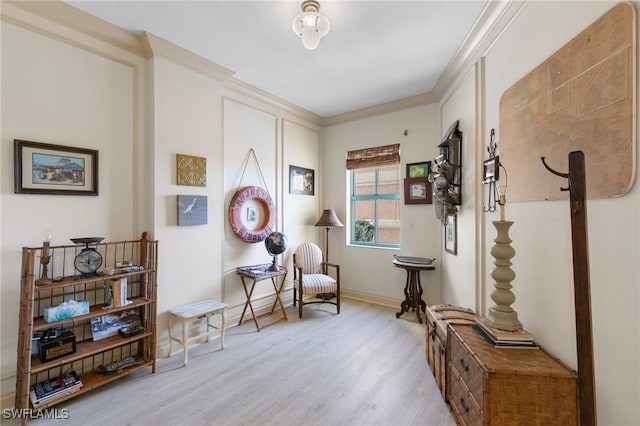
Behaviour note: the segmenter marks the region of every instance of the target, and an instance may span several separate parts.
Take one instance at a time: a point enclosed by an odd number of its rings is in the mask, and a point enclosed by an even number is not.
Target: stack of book
[[[60,376],[42,381],[32,386],[30,393],[30,398],[32,405],[36,408],[43,405],[48,404],[61,398],[70,395],[79,391],[83,384],[79,377],[74,370]]]
[[[127,299],[127,277],[118,279],[112,279],[106,280],[106,283],[109,294],[109,299],[104,308],[121,307],[133,303]]]
[[[489,342],[489,343],[498,348],[538,348],[538,347],[533,340],[532,334],[523,329],[512,331],[501,330],[491,326],[485,318],[479,318],[472,327]]]

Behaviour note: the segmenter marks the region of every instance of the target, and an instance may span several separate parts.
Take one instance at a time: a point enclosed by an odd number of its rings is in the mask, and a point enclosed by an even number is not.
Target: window
[[[399,145],[386,146],[371,148],[349,152],[347,156],[347,167],[350,171],[350,185],[351,207],[350,228],[351,244],[384,247],[400,247],[400,168]]]

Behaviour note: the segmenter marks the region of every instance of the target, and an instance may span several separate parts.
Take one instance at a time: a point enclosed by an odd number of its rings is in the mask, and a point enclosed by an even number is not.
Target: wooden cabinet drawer
[[[485,371],[466,346],[460,339],[458,335],[453,333],[450,340],[449,354],[449,364],[452,371],[454,370],[465,384],[481,408],[483,405],[483,380]]]
[[[450,394],[449,398],[450,406],[458,424],[470,426],[480,426],[484,424],[481,408],[477,403],[474,397],[466,386],[455,368],[451,368],[450,379]]]
[[[454,325],[461,326],[465,325],[470,326],[476,322],[476,317],[474,313],[471,309],[450,305],[441,304],[428,306],[425,313],[426,320],[425,343],[425,355],[431,371],[440,390],[445,401],[449,399],[446,390],[446,385],[447,381],[446,377],[447,365],[446,355],[447,337],[447,330],[449,325]]]
[[[448,365],[448,385],[450,406],[458,424],[511,425],[538,425],[542,426],[559,425],[577,425],[578,414],[577,385],[577,377],[570,369],[541,348],[537,349],[496,348],[470,327],[449,326],[449,341],[447,349]]]

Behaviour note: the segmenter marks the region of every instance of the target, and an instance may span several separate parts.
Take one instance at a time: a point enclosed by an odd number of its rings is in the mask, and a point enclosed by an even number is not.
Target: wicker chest
[[[446,361],[447,329],[449,324],[468,325],[474,324],[476,317],[471,309],[445,304],[427,306],[426,313],[425,352],[425,356],[432,373],[445,401],[447,400],[446,385]]]
[[[447,352],[448,366],[447,389],[451,410],[458,424],[465,425],[577,425],[578,420],[577,376],[565,366],[542,349],[515,349],[495,348],[469,326],[450,326],[448,335],[449,343]]]

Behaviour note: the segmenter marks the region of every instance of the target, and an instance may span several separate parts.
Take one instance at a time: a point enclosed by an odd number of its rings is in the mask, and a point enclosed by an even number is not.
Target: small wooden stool
[[[172,353],[172,342],[175,341],[182,345],[184,352],[183,365],[186,366],[188,359],[188,324],[199,319],[206,318],[206,328],[205,330],[207,342],[209,342],[210,334],[209,328],[213,328],[220,331],[221,348],[224,349],[225,317],[225,310],[228,306],[227,304],[209,299],[182,306],[168,310],[169,314],[168,319],[168,327],[170,343],[170,347],[169,358]],[[172,336],[171,331],[173,317],[182,320],[182,338]],[[222,319],[221,328],[210,323],[209,319],[216,314],[221,314]],[[201,337],[201,335],[192,337],[192,338]]]

